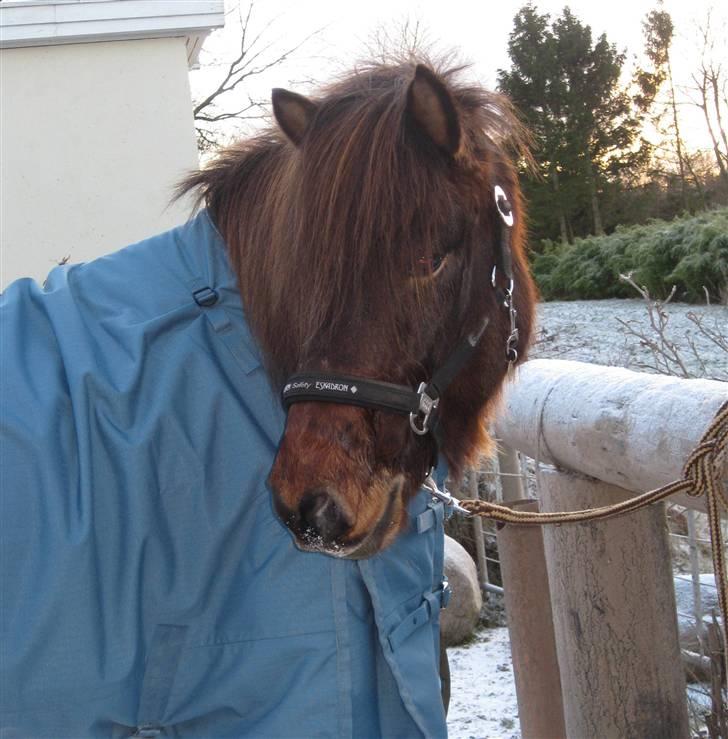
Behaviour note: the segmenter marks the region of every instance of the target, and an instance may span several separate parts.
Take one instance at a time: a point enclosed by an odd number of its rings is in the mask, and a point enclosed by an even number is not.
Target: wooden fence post
[[[487,566],[487,559],[482,519],[473,517],[471,522],[473,537],[476,553],[476,563],[479,576],[481,588],[486,589],[490,586],[490,581]],[[468,474],[468,491],[470,499],[479,499],[478,480],[478,473],[477,468],[473,467]]]
[[[655,505],[635,513],[601,522],[546,526],[543,531],[563,694],[566,731],[569,738],[596,737],[600,739],[683,739],[689,735],[684,676],[680,655],[670,557],[663,506]],[[580,509],[612,503],[630,497],[629,491],[586,477],[549,468],[540,471],[539,482],[542,510],[547,511]]]
[[[544,553],[543,533],[540,527],[530,527],[506,525],[498,530],[498,545],[517,696],[522,739],[560,739],[566,736],[564,722],[561,685],[552,617],[547,570]],[[513,509],[536,512],[540,507],[535,499],[508,502]]]

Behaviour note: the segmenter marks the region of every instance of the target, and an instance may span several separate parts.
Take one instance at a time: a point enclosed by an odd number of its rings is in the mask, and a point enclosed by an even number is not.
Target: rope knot
[[[684,480],[690,483],[690,488],[685,491],[688,495],[696,497],[706,492],[709,496],[713,495],[728,509],[728,503],[720,481],[720,472],[728,443],[728,400],[722,405],[700,441],[688,458],[685,464],[683,474]]]
[[[685,464],[683,474],[684,479],[692,484],[686,492],[689,496],[698,497],[704,493],[709,480],[712,480],[716,470],[715,460],[717,445],[717,439],[704,439],[690,454]]]

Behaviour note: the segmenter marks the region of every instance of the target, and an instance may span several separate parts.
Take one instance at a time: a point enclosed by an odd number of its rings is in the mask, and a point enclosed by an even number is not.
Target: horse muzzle
[[[362,559],[375,555],[391,543],[400,529],[404,510],[404,476],[398,474],[385,486],[381,480],[375,482],[371,489],[361,494],[376,503],[378,508],[384,506],[379,516],[364,527],[350,512],[351,508],[337,491],[323,486],[307,491],[302,495],[297,506],[291,508],[284,504],[274,488],[274,506],[280,518],[293,534],[295,546],[301,551],[322,553],[339,558]]]

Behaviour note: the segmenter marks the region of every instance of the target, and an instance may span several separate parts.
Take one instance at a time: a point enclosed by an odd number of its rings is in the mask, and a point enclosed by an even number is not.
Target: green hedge
[[[619,275],[631,272],[636,283],[647,287],[653,298],[665,298],[673,285],[677,286],[676,299],[691,302],[705,302],[703,286],[707,287],[712,302],[728,302],[728,209],[724,208],[674,220],[670,222],[656,220],[642,226],[619,227],[610,235],[580,239],[571,244],[544,243],[544,251],[534,256],[532,264],[534,274],[544,300],[571,299],[590,299],[635,297],[634,289],[619,280]]]

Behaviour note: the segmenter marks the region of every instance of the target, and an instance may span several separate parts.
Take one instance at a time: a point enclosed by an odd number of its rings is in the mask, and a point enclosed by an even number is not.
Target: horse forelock
[[[419,362],[417,327],[438,318],[442,299],[427,281],[412,289],[402,289],[404,275],[414,271],[418,259],[438,253],[443,231],[456,213],[468,220],[489,195],[494,166],[508,167],[501,152],[509,143],[521,147],[520,128],[505,101],[477,86],[457,83],[458,70],[438,70],[454,99],[463,129],[463,144],[453,160],[416,131],[407,117],[407,87],[413,76],[414,62],[393,65],[364,65],[312,98],[317,105],[315,120],[298,148],[274,127],[223,152],[209,167],[189,178],[182,188],[199,190],[228,245],[250,325],[265,354],[271,376],[279,383],[324,347],[349,342],[359,326],[391,316],[420,316],[422,321],[400,326],[394,319],[387,331],[387,346],[370,348],[390,355],[403,365]]]

